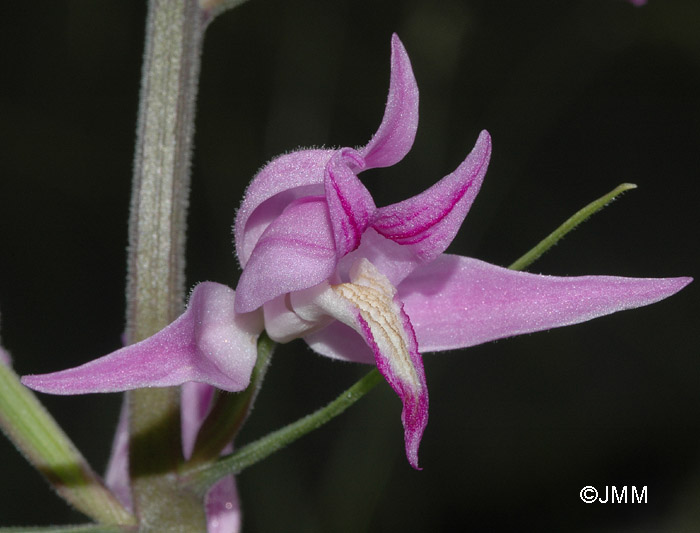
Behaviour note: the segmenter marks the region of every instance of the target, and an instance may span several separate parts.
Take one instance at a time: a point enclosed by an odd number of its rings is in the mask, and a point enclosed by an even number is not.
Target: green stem
[[[134,518],[103,485],[99,477],[94,473],[80,453],[32,392],[20,383],[19,378],[9,365],[0,363],[0,428],[25,456],[33,466],[43,474],[63,498],[87,516],[103,524],[135,524]]]
[[[116,526],[108,526],[97,524],[83,524],[85,525],[62,526],[6,527],[0,528],[0,533],[127,533],[135,531],[134,527],[124,526],[126,527]]]
[[[203,37],[209,14],[203,11],[195,0],[150,0],[149,5],[135,154],[129,237],[126,328],[128,342],[132,343],[148,337],[165,327],[181,313],[184,302],[184,245],[196,93]],[[130,469],[134,506],[139,517],[142,531],[204,531],[206,527],[203,507],[199,498],[177,490],[172,478],[182,459],[179,400],[179,388],[135,390],[129,393],[130,439]]]
[[[377,369],[373,369],[361,379],[326,406],[302,418],[243,447],[213,464],[193,469],[183,475],[182,482],[198,493],[204,494],[211,486],[226,475],[239,473],[246,468],[258,462],[310,432],[318,428],[343,412],[378,384],[383,378]]]
[[[523,270],[531,264],[552,247],[568,233],[591,216],[605,207],[620,194],[626,191],[638,187],[634,184],[628,183],[623,183],[610,192],[598,199],[592,202],[574,214],[549,235],[541,241],[533,248],[509,266],[508,268],[514,270]]]
[[[199,3],[202,9],[209,12],[212,19],[224,12],[228,10],[239,6],[248,0],[199,0]]]

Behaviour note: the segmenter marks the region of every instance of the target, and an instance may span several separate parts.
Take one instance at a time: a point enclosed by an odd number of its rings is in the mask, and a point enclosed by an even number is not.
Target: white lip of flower
[[[307,290],[291,293],[289,302],[295,314],[306,323],[324,322],[329,316],[342,322],[351,327],[364,337],[370,332],[374,344],[373,351],[381,353],[388,362],[392,372],[402,382],[411,384],[416,389],[421,388],[420,381],[410,356],[409,343],[401,314],[400,303],[395,302],[396,289],[390,282],[368,259],[357,259],[350,270],[350,282],[333,285],[326,282]],[[369,327],[369,332],[363,330]]]

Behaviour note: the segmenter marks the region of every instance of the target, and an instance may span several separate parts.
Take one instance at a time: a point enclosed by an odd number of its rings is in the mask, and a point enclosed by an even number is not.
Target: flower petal
[[[225,477],[212,486],[207,494],[205,502],[205,507],[207,519],[207,529],[208,533],[237,533],[241,531],[241,525],[242,519],[239,498],[233,474]],[[232,450],[232,448],[225,451],[229,454]]]
[[[378,130],[367,145],[359,150],[368,168],[388,167],[397,163],[407,154],[411,147],[415,138],[418,121],[418,114],[419,92],[408,55],[397,35],[393,33],[391,44],[391,73],[389,93],[383,118]]]
[[[183,455],[186,460],[191,457],[199,430],[211,406],[211,402],[214,396],[215,388],[205,383],[191,382],[183,384],[181,388],[181,399],[180,403],[181,417],[181,433],[182,439]]]
[[[129,439],[128,416],[128,402],[125,397],[122,402],[119,418],[113,441],[112,448],[104,478],[105,484],[115,495],[120,502],[129,510],[133,510],[133,505],[130,486],[129,463]]]
[[[290,300],[290,295],[283,295],[267,302],[263,306],[265,328],[266,332],[271,339],[280,343],[285,343],[323,328],[333,320],[331,316],[320,316],[315,320],[311,321],[302,319],[297,313],[292,310]],[[351,333],[356,336],[354,332]]]
[[[325,192],[336,248],[336,253],[339,259],[358,247],[363,233],[368,226],[371,218],[376,210],[375,204],[369,192],[356,176],[355,169],[362,169],[365,164],[355,150],[347,148],[336,152],[327,165],[325,175]]]
[[[304,294],[291,294],[291,306],[303,319],[313,321],[319,308],[341,322],[351,327],[360,334],[373,353],[378,369],[403,402],[402,418],[404,429],[406,454],[410,464],[418,470],[418,447],[428,419],[428,395],[422,360],[413,328],[401,302],[395,298],[396,290],[382,274],[366,259],[360,259],[351,271],[351,283],[315,287]]]
[[[399,295],[415,329],[419,347],[423,352],[453,349],[475,345],[496,339],[578,323],[618,311],[648,305],[672,295],[690,282],[691,278],[644,279],[603,276],[562,277],[546,276],[509,270],[470,258],[444,254],[433,262],[417,269],[398,286]]]
[[[339,360],[369,364],[376,364],[374,354],[368,345],[364,340],[355,330],[340,321],[335,321],[319,331],[304,336],[304,339],[310,348],[319,354],[328,357]]]
[[[240,504],[234,478],[232,474],[225,477],[212,486],[206,495],[205,504],[208,533],[238,533],[241,528],[241,517]],[[181,415],[183,452],[186,459],[190,457],[196,440],[197,434],[210,408],[215,389],[207,384],[190,382],[184,384],[182,388],[181,405]],[[232,446],[228,445],[222,452],[229,454],[232,450]]]
[[[325,197],[305,197],[291,203],[276,220],[268,226],[256,245],[240,278],[236,296],[236,311],[242,313],[255,310],[266,302],[286,293],[311,287],[330,277],[333,273],[337,262],[334,240]]]
[[[414,255],[421,261],[431,261],[445,250],[451,242],[459,229],[480,188],[487,169],[491,153],[491,138],[485,130],[480,134],[473,150],[465,160],[456,170],[422,193],[399,203],[384,207],[377,210],[372,226],[378,233],[403,246],[409,247]]]
[[[205,282],[197,285],[192,293],[187,310],[171,324],[148,339],[123,348],[108,355],[75,368],[49,374],[22,377],[22,383],[35,390],[55,394],[77,394],[99,392],[114,392],[146,387],[158,387],[178,385],[188,381],[196,381],[209,384],[228,391],[242,391],[248,384],[257,355],[256,340],[262,328],[262,313],[239,314],[234,312],[235,292],[219,283]]]
[[[234,228],[234,237],[237,255],[243,269],[259,238],[267,227],[293,200],[305,196],[322,195],[326,164],[336,150],[301,150],[275,158],[260,170],[248,187],[241,205],[237,213]]]

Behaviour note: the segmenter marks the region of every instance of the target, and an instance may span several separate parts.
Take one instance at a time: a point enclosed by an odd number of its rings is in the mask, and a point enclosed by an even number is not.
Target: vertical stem
[[[201,10],[196,0],[149,0],[149,6],[139,111],[129,234],[127,297],[127,341],[133,343],[150,336],[174,320],[182,312],[184,293],[184,245],[196,93],[203,37],[208,15]],[[129,393],[130,425],[130,467],[134,505],[144,531],[201,531],[205,528],[203,507],[200,500],[188,493],[177,492],[172,476],[182,459],[179,411],[179,388],[135,390]]]

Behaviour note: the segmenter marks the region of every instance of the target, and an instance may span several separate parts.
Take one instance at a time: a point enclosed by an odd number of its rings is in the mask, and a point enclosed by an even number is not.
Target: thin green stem
[[[362,397],[384,379],[377,369],[373,369],[361,379],[326,406],[302,418],[243,447],[213,464],[193,469],[182,477],[183,483],[191,488],[196,492],[203,494],[210,487],[220,479],[229,474],[237,474],[246,468],[258,462],[310,432],[318,428],[340,414]]]
[[[592,202],[574,214],[549,235],[541,241],[533,248],[509,266],[508,268],[514,270],[524,270],[553,246],[568,233],[591,216],[602,209],[623,192],[638,187],[634,184],[628,183],[623,183],[605,195]]]
[[[21,384],[17,375],[8,365],[0,363],[0,428],[25,456],[33,466],[43,474],[63,498],[87,516],[103,524],[135,524],[135,519],[104,486],[99,477],[94,473],[80,453],[32,392]]]

